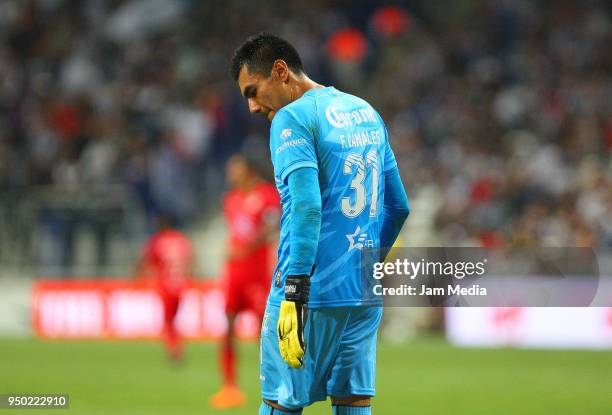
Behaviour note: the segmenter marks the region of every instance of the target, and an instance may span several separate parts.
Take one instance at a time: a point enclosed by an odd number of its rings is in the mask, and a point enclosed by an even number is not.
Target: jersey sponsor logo
[[[346,237],[349,242],[349,247],[347,251],[349,252],[354,249],[362,250],[365,247],[373,247],[373,240],[367,239],[368,237],[367,232],[361,232],[360,226],[358,226],[353,234],[347,234]]]
[[[290,128],[286,128],[281,131],[280,138],[282,139],[286,139],[292,135],[292,131]]]
[[[276,148],[276,154],[278,154],[287,149],[287,148],[294,147],[306,144],[306,139],[302,138],[298,138],[300,139],[289,140],[291,141],[285,141],[283,144]]]
[[[366,122],[376,122],[377,120],[373,108],[359,108],[355,110],[347,112],[339,111],[332,105],[326,107],[325,114],[328,121],[334,128],[343,128],[348,127]]]

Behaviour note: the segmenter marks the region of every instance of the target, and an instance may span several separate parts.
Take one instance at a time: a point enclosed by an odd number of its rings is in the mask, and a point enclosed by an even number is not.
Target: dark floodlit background
[[[510,247],[561,246],[612,248],[612,3],[606,1],[412,1],[408,2],[296,0],[284,2],[261,1],[131,0],[1,0],[0,5],[0,290],[0,333],[29,334],[29,290],[36,278],[72,279],[128,276],[159,212],[173,217],[197,245],[197,275],[216,279],[221,270],[225,229],[219,204],[226,189],[223,165],[230,155],[243,151],[255,158],[270,172],[267,120],[249,115],[246,103],[226,71],[233,51],[248,35],[266,30],[283,36],[297,46],[311,79],[366,98],[384,117],[413,211],[401,235],[401,245]],[[513,352],[481,366],[483,383],[490,384],[488,368],[504,374],[506,364],[539,373],[532,390],[547,390],[564,373],[550,354],[526,356]],[[216,361],[214,348],[200,350],[186,381],[202,394],[190,403],[205,412],[205,395],[215,388]],[[440,329],[441,313],[409,312],[387,318],[389,337],[403,339],[426,328]],[[588,355],[594,362],[571,369],[602,386],[612,384],[601,358],[610,366],[610,353]],[[451,356],[459,350],[436,343],[447,371],[436,382],[462,374]],[[402,375],[381,363],[379,388],[410,375],[411,359]],[[256,406],[257,369],[253,360],[244,376],[252,387],[252,405]],[[0,370],[0,393],[12,391],[17,379]],[[426,354],[430,347],[417,345],[400,348],[394,362],[402,362],[401,349]],[[493,402],[506,402],[504,408],[520,408],[519,403],[500,395]],[[22,360],[46,353],[44,348],[22,353]],[[391,393],[385,394],[387,413],[395,413]],[[78,343],[53,344],[59,354]],[[206,368],[211,387],[195,375]],[[469,401],[455,413],[482,413],[467,410],[475,401]],[[428,400],[423,397],[417,407],[427,414]],[[417,384],[409,394],[413,400],[422,392]],[[461,399],[459,384],[446,385]],[[578,413],[600,414],[598,405]],[[31,347],[7,342],[16,350]],[[93,403],[88,414],[105,406]],[[550,366],[536,369],[543,358]],[[597,402],[597,388],[588,395]],[[580,392],[567,401],[576,404]],[[23,377],[18,389],[30,384]],[[124,348],[139,351],[132,343]],[[551,409],[543,404],[538,413]]]

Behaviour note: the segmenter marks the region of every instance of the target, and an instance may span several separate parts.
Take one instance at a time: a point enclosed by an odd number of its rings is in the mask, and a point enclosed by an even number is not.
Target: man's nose
[[[257,113],[261,111],[261,107],[253,98],[249,98],[248,100],[248,104],[249,110],[251,113]]]

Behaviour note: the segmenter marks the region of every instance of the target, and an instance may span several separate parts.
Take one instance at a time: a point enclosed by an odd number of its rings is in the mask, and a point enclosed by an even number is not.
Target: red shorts
[[[254,281],[245,281],[241,279],[236,279],[230,277],[227,282],[226,289],[226,312],[229,314],[235,314],[245,310],[252,310],[261,318],[264,314],[267,298],[269,291],[269,282],[264,280]]]

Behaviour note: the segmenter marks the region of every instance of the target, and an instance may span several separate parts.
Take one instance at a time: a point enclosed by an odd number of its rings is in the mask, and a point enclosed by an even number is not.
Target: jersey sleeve
[[[385,137],[384,160],[384,172],[386,172],[397,168],[397,163],[393,152],[390,145],[388,132],[385,126]]]
[[[270,132],[270,144],[271,158],[273,163],[275,176],[280,179],[283,183],[287,183],[287,178],[289,174],[297,169],[305,167],[310,167],[318,170],[318,165],[312,126],[308,126],[306,122],[298,118],[294,112],[290,110],[282,110],[274,116]]]

